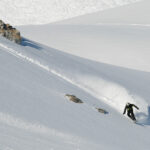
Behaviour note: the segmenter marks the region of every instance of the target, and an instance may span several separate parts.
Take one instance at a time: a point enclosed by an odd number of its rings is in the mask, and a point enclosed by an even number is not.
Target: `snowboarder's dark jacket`
[[[136,105],[132,104],[128,104],[127,106],[126,104],[123,114],[127,113],[126,112],[127,109],[127,112],[133,112],[133,107],[136,107],[134,108],[139,109]]]

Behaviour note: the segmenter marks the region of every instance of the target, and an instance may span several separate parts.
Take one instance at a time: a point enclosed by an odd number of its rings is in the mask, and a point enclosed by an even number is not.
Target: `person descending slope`
[[[136,105],[128,103],[127,103],[124,109],[123,116],[126,112],[127,109],[127,114],[129,118],[130,118],[134,121],[136,121],[136,119],[133,111],[133,107],[134,107],[139,110],[139,109]]]

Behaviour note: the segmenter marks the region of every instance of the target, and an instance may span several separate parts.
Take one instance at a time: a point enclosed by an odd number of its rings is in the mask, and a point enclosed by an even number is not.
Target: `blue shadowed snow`
[[[30,47],[38,50],[42,50],[42,47],[41,47],[36,43],[25,38],[22,38],[22,42],[21,45]]]

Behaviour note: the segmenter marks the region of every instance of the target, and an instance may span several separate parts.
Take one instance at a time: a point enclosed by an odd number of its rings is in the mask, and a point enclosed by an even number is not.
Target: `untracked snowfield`
[[[130,8],[135,8],[135,16],[138,16],[139,8],[148,8],[148,1],[144,0],[140,2],[123,0],[116,0],[98,1],[94,0],[82,1],[64,1],[58,0],[48,1],[31,1],[33,5],[27,9],[29,2],[25,1],[22,4],[15,0],[11,7],[14,18],[10,15],[3,16],[4,20],[8,20],[16,25],[22,24],[25,26],[17,26],[23,36],[22,44],[18,45],[5,39],[0,37],[0,117],[0,150],[93,150],[149,150],[150,128],[150,60],[149,43],[150,35],[149,18],[139,21],[138,17],[134,20],[127,16],[122,19],[122,12],[129,12]],[[138,123],[134,123],[128,118],[122,114],[127,101],[133,103],[139,107],[139,110],[134,110]],[[59,15],[54,19],[49,16],[45,17],[41,20],[43,10],[47,14],[49,8],[52,8],[52,4],[56,7],[61,7],[61,9],[53,9],[53,14]],[[73,103],[66,98],[64,94],[74,94],[83,101],[83,104]],[[96,108],[102,108],[106,110],[108,114],[99,113]],[[62,20],[68,18],[72,18],[64,21],[51,24],[39,25],[56,21]],[[133,4],[110,9],[107,8],[123,5],[129,3]],[[94,12],[103,8],[107,11],[94,13]],[[92,13],[90,14],[73,18],[72,17],[79,15],[87,14]],[[65,15],[66,7],[68,11],[69,16]],[[65,17],[58,16],[63,12]],[[76,7],[77,2],[82,7]],[[2,0],[0,4],[7,4]],[[8,10],[0,9],[4,13]],[[12,2],[7,0],[9,6]],[[15,13],[21,12],[18,16]],[[44,7],[46,3],[48,7]],[[80,9],[84,11],[82,14]],[[115,20],[113,16],[117,16]],[[108,20],[112,17],[112,21]],[[39,9],[42,9],[41,14]]]
[[[1,0],[0,3],[1,8],[0,11],[0,18],[7,22],[9,22],[12,24],[17,25],[40,24],[44,24],[58,21],[74,17],[91,13],[101,11],[107,9],[125,5],[136,2],[140,1],[142,0],[22,0],[20,3],[20,0]]]

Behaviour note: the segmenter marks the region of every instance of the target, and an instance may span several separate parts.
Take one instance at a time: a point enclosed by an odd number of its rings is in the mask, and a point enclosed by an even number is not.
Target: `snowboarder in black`
[[[134,121],[136,121],[135,115],[134,115],[133,111],[133,107],[134,107],[139,110],[139,109],[136,105],[128,103],[127,103],[124,109],[123,116],[126,112],[127,109],[127,114],[129,118],[130,118]]]

